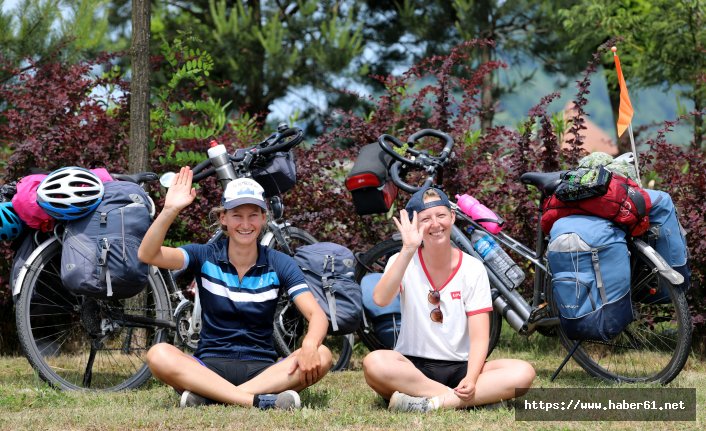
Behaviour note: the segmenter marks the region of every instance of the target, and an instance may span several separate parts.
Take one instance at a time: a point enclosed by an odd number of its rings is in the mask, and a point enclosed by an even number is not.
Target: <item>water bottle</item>
[[[217,177],[221,182],[223,188],[232,180],[236,179],[236,174],[228,156],[226,148],[223,144],[219,144],[216,140],[212,140],[208,149],[207,152],[212,164],[216,169]]]
[[[502,226],[497,221],[501,219],[492,211],[473,197],[467,194],[456,195],[457,203],[458,206],[463,212],[474,220],[491,220],[480,222],[478,223],[493,234],[497,234],[502,230]]]
[[[506,252],[500,247],[490,235],[474,228],[471,233],[471,239],[474,248],[491,269],[508,288],[512,289],[519,286],[525,278],[525,274]]]

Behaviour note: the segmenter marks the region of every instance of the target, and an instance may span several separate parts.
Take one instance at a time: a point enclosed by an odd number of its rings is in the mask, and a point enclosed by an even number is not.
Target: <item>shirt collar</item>
[[[218,242],[217,245],[218,248],[216,254],[218,261],[224,263],[229,263],[228,253],[227,255],[229,238],[225,237]],[[256,266],[260,267],[267,264],[267,258],[268,248],[258,243],[258,256],[256,262]]]

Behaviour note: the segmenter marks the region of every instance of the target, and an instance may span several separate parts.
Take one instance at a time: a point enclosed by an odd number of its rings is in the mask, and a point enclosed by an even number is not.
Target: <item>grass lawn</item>
[[[24,357],[0,357],[0,430],[28,429],[35,430],[122,430],[143,429],[147,430],[210,429],[257,430],[303,429],[312,430],[344,429],[349,430],[375,430],[390,429],[407,431],[425,429],[436,431],[481,429],[485,431],[519,429],[616,429],[703,430],[706,418],[706,363],[692,356],[683,371],[668,387],[697,389],[697,420],[689,422],[637,422],[617,421],[531,422],[515,421],[515,410],[442,411],[431,414],[389,413],[382,402],[364,382],[360,363],[366,351],[363,346],[357,344],[351,370],[329,374],[318,384],[302,393],[303,409],[295,412],[267,411],[235,407],[219,406],[179,409],[177,395],[169,388],[153,380],[138,390],[119,393],[103,393],[59,392],[48,387],[34,374]],[[553,383],[550,378],[565,354],[555,339],[535,334],[528,339],[504,332],[500,345],[490,358],[514,357],[526,360],[534,365],[538,375],[534,387],[550,388],[621,387],[604,383],[590,377],[571,360]]]

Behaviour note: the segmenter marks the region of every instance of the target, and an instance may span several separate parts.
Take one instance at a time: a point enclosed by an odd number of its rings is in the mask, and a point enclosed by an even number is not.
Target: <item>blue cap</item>
[[[415,210],[418,214],[426,209],[438,206],[444,206],[450,209],[451,207],[450,202],[446,194],[440,189],[429,186],[420,189],[412,195],[405,208],[408,213],[411,222]],[[424,193],[430,189],[438,194],[440,199],[424,202]]]

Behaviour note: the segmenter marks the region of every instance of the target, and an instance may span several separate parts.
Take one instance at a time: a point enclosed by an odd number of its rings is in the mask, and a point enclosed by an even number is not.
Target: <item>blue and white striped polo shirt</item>
[[[192,271],[197,281],[202,312],[202,326],[199,345],[194,355],[199,358],[210,357],[218,357],[251,360],[276,360],[278,356],[273,345],[273,322],[278,295],[281,288],[287,291],[291,299],[309,290],[301,270],[291,257],[283,253],[258,245],[258,256],[255,266],[249,269],[241,281],[238,276],[235,268],[229,261],[227,253],[228,237],[214,243],[204,244],[191,244],[180,247],[185,256],[185,267]]]

